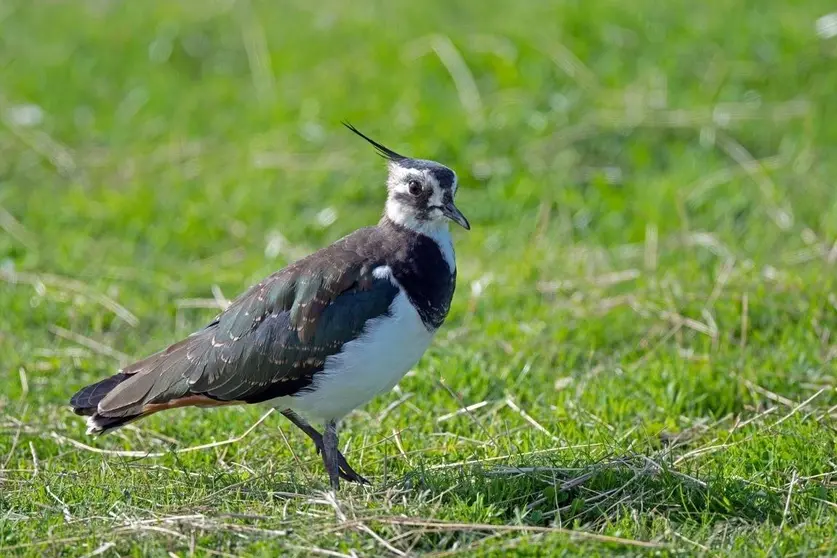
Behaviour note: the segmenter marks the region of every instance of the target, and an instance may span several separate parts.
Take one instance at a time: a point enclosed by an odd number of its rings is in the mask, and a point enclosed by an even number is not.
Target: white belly
[[[390,390],[416,364],[431,342],[434,333],[427,330],[416,311],[402,290],[391,303],[389,315],[373,319],[368,322],[361,337],[346,344],[340,354],[328,356],[323,371],[316,374],[311,389],[298,395],[278,398],[267,403],[281,410],[289,408],[313,420],[323,421],[342,418],[354,409],[366,403],[378,394]]]

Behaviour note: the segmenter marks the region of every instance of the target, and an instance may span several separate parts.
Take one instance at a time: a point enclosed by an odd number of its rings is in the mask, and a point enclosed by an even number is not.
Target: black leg
[[[305,433],[314,443],[318,454],[323,453],[324,447],[324,443],[323,436],[312,426],[293,411],[287,410],[281,413]],[[350,467],[342,453],[337,450],[337,457],[339,469],[339,476],[347,481],[362,484],[370,484],[369,481],[357,473]]]
[[[336,421],[331,420],[325,423],[325,429],[323,435],[323,461],[329,477],[331,488],[336,491],[339,487],[338,442]]]

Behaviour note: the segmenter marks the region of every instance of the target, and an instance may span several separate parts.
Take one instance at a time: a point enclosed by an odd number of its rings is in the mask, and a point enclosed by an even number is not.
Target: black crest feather
[[[391,161],[402,161],[408,158],[386,147],[365,135],[348,122],[344,120],[343,125],[356,134],[374,146],[379,155]]]

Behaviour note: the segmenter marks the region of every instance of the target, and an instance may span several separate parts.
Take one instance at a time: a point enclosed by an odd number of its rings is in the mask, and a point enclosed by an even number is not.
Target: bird
[[[265,405],[277,409],[312,440],[323,461],[331,489],[337,490],[341,481],[370,484],[352,468],[338,448],[338,425],[346,415],[381,393],[389,391],[418,363],[447,317],[455,291],[457,271],[450,222],[470,231],[470,223],[453,202],[459,185],[456,172],[435,161],[404,156],[368,137],[346,121],[342,125],[374,147],[387,163],[386,198],[383,214],[377,225],[363,227],[269,275],[236,298],[205,327],[95,383],[82,387],[69,401],[75,414],[87,417],[88,435],[100,435],[158,412],[183,407],[218,407],[230,405]],[[311,424],[322,423],[322,433]]]

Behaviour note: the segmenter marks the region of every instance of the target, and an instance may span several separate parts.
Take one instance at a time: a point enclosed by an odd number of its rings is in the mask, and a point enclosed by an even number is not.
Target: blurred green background
[[[837,514],[835,407],[837,212],[837,17],[830,2],[730,1],[399,2],[0,0],[0,554],[36,556],[341,555],[583,555],[636,554],[833,555]],[[398,387],[347,418],[341,440],[351,463],[374,482],[372,488],[345,487],[336,507],[323,499],[325,472],[310,443],[281,417],[270,416],[251,430],[265,409],[177,410],[100,439],[90,439],[65,404],[76,389],[204,325],[222,304],[270,272],[380,217],[386,168],[371,149],[340,126],[343,118],[397,151],[446,163],[460,174],[459,206],[472,222],[471,232],[454,232],[460,279],[451,315],[430,351]]]

